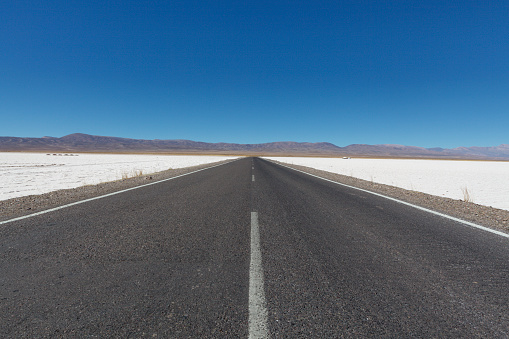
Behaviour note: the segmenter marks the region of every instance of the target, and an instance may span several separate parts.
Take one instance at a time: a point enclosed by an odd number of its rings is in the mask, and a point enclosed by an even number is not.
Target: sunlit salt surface
[[[41,194],[57,190],[101,183],[134,176],[141,172],[145,175],[165,170],[187,167],[235,158],[224,156],[181,156],[159,155],[131,155],[109,154],[71,154],[23,153],[0,153],[0,200],[36,194]]]
[[[291,164],[301,165],[330,172],[341,174],[375,182],[449,198],[464,200],[466,191],[468,191],[471,201],[478,204],[509,210],[509,162],[481,161],[426,160],[394,159],[368,159],[314,158],[272,157],[268,158]]]

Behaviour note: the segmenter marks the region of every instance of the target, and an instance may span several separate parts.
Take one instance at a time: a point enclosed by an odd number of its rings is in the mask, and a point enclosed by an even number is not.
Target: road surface
[[[229,337],[316,338],[349,337],[509,337],[509,239],[364,192],[334,184],[257,158],[243,159],[167,181],[0,225],[0,337]]]

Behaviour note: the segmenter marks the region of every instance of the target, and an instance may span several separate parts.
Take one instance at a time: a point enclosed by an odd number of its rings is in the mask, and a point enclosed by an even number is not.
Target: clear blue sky
[[[148,139],[187,139],[210,142],[258,143],[276,141],[331,142],[339,146],[355,143],[380,144],[390,143],[430,147],[491,146],[509,142],[509,1],[391,0],[306,1],[222,0],[131,1],[18,0],[0,2],[0,136],[57,137],[76,132],[101,135]]]

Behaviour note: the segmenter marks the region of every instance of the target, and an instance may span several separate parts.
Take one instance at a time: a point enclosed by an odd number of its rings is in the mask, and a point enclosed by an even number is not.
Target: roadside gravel
[[[0,201],[0,221],[4,221],[10,219],[26,215],[87,199],[138,186],[165,179],[171,178],[205,168],[231,161],[230,159],[222,161],[183,168],[168,170],[142,176],[102,183],[95,185],[90,185],[69,189],[60,190],[38,195],[33,195],[21,197]]]
[[[368,181],[352,177],[315,169],[309,167],[284,163],[270,160],[274,162],[337,182],[364,189],[381,194],[407,202],[435,211],[478,224],[486,227],[509,233],[509,211],[481,205],[469,202],[442,197],[432,195]]]

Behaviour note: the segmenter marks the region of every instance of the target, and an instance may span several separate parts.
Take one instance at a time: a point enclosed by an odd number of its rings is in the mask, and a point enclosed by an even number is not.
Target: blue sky
[[[340,147],[355,143],[378,144],[401,144],[428,147],[490,146],[509,143],[509,1],[390,0],[308,1],[232,1],[228,0],[134,1],[17,0],[0,3],[0,136],[42,137],[46,135],[58,137],[75,132],[143,139],[187,139],[210,142],[256,143],[278,141],[332,142]]]

